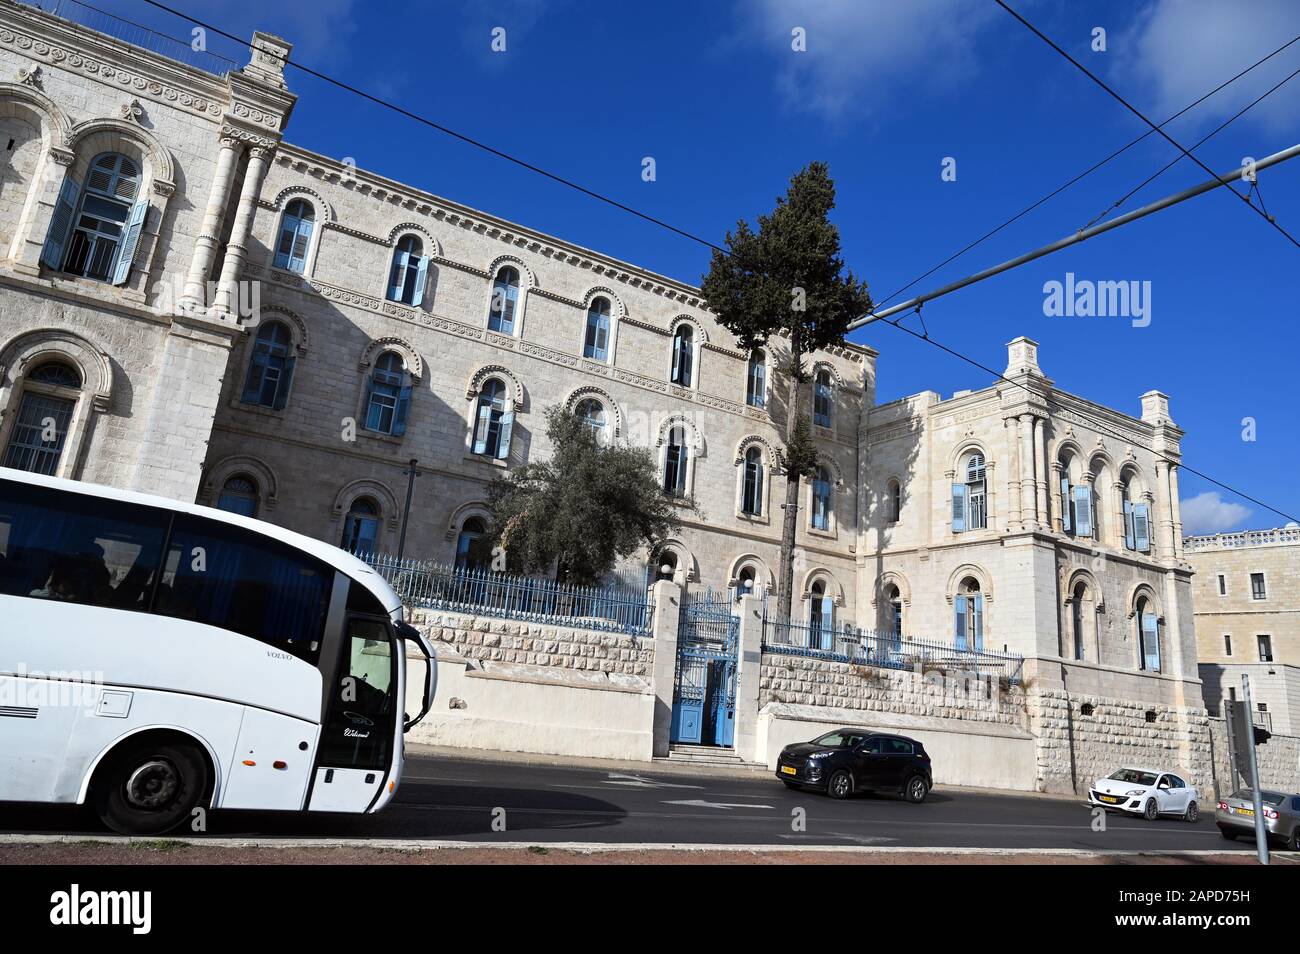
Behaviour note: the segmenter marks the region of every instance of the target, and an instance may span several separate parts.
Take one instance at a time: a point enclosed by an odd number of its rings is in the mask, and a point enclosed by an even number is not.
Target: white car
[[[1140,815],[1149,820],[1155,820],[1161,815],[1175,815],[1193,823],[1200,817],[1196,791],[1180,776],[1159,769],[1126,767],[1095,781],[1088,794],[1088,805]]]

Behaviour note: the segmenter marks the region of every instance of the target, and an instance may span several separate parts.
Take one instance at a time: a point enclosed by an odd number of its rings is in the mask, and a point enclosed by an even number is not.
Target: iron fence
[[[578,586],[545,579],[467,568],[381,554],[360,557],[390,583],[407,606],[442,610],[627,633],[634,635],[649,635],[653,625],[653,605],[648,588],[619,586]]]
[[[78,0],[22,0],[28,5],[95,31],[218,76],[239,68],[237,63],[223,56],[203,49],[194,49],[192,43],[154,30]]]
[[[824,659],[890,669],[940,668],[985,673],[1003,678],[1013,685],[1020,684],[1024,657],[1013,653],[960,648],[949,644],[860,628],[845,622],[837,627],[781,619],[763,615],[763,647],[765,651]]]

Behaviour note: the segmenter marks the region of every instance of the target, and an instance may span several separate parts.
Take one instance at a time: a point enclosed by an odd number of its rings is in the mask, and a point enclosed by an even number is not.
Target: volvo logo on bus
[[[345,717],[355,725],[364,726],[372,726],[374,723],[368,718],[363,715],[351,711],[345,710],[344,713]]]

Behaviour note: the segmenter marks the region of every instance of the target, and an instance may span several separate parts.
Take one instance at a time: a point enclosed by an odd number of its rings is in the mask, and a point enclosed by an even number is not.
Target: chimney
[[[256,31],[250,46],[251,59],[243,71],[246,75],[282,89],[286,88],[284,69],[292,49],[292,44],[282,38],[266,32]]]
[[[1025,336],[1019,336],[1008,343],[1008,364],[1004,374],[1008,377],[1028,374],[1042,377],[1043,373],[1038,363],[1038,343]]]

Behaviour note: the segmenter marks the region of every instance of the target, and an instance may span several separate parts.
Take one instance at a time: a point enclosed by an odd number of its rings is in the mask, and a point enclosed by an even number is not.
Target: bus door
[[[314,779],[308,809],[314,811],[364,812],[374,803],[389,780],[402,727],[402,701],[397,692],[404,684],[404,646],[395,639],[389,619],[374,616],[348,615],[338,665],[333,674],[333,686],[322,725]]]

